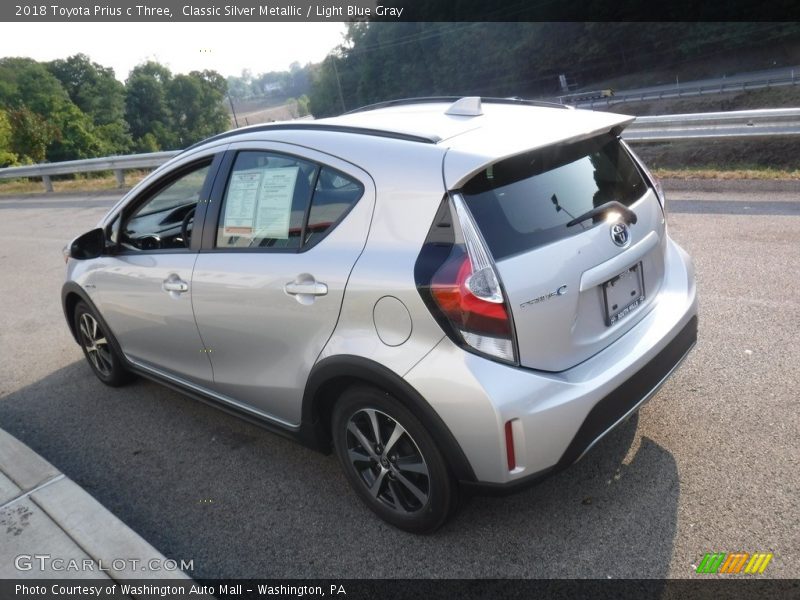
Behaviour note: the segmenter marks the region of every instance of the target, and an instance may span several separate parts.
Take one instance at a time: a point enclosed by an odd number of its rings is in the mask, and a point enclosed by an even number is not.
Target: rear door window
[[[217,228],[216,245],[217,249],[263,249],[296,251],[315,245],[343,218],[364,193],[363,185],[340,171],[292,156],[263,151],[242,151],[237,155],[226,187],[220,220]]]
[[[313,245],[323,237],[328,230],[344,217],[351,208],[363,195],[364,189],[361,183],[334,169],[322,167],[313,196],[306,229],[305,242],[307,246]]]
[[[647,185],[630,156],[616,137],[609,134],[576,143],[559,145],[513,157],[489,166],[468,182],[461,192],[496,260],[523,252],[580,233],[602,221],[602,216],[571,227],[565,226],[568,222],[594,208],[615,200],[629,207],[647,192]]]
[[[237,155],[226,189],[221,217],[217,232],[217,248],[273,248],[296,249],[302,245],[302,227],[318,171],[318,165],[294,157],[258,151],[246,151]]]

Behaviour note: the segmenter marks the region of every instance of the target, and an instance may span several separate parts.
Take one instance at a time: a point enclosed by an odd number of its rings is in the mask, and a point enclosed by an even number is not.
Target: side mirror
[[[69,257],[78,260],[92,259],[101,256],[105,250],[106,244],[105,234],[102,228],[96,228],[74,239],[69,246]]]

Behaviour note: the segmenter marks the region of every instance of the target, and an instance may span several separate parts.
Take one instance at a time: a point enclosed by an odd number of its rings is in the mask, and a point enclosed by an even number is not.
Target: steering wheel
[[[196,206],[192,206],[187,212],[183,218],[181,225],[181,236],[185,245],[187,249],[191,247],[191,233],[189,229],[189,225],[193,220],[194,215],[196,211]]]

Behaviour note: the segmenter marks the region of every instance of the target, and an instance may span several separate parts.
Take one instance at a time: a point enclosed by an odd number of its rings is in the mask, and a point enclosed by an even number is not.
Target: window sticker
[[[262,169],[253,169],[233,173],[230,182],[226,202],[223,233],[228,236],[252,237],[254,220],[259,188],[262,176]]]
[[[293,167],[271,168],[263,172],[261,184],[258,194],[258,201],[255,215],[254,236],[262,238],[277,239],[288,239],[292,202],[299,171],[298,165]]]
[[[288,239],[292,201],[299,171],[299,166],[288,167],[253,169],[234,172],[230,180],[226,204],[223,228],[223,235],[250,238]]]

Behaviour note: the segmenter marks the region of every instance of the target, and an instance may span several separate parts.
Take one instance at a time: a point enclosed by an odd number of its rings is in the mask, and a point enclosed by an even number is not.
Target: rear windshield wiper
[[[611,211],[619,212],[624,221],[631,225],[635,224],[638,220],[635,212],[618,201],[609,201],[573,219],[566,224],[567,228]]]

